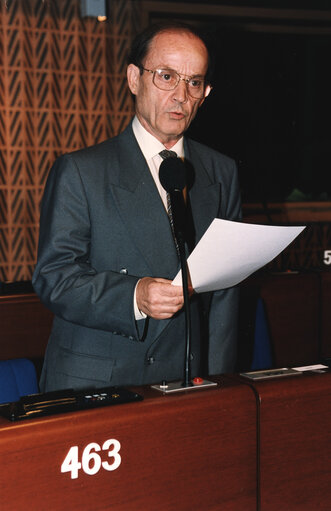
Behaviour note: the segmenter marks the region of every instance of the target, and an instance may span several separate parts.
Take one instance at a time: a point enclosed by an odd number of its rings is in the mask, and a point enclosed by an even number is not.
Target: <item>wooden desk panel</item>
[[[281,510],[292,511],[330,511],[331,462],[331,373],[325,374],[313,374],[266,381],[253,384],[260,396],[260,473],[261,511],[277,511]]]
[[[321,317],[320,276],[316,273],[280,273],[276,274],[266,273],[260,273],[252,276],[241,284],[239,356],[238,365],[239,370],[250,370],[253,354],[256,303],[259,296],[263,299],[270,337],[273,362],[273,367],[288,367],[311,364],[320,361],[320,321]],[[329,312],[328,303],[325,300],[325,307]],[[329,315],[327,311],[328,316],[324,318],[326,326]]]
[[[266,276],[261,284],[261,296],[264,300],[271,337],[274,360],[274,367],[289,367],[319,362],[319,278],[317,274],[286,274],[270,275]]]
[[[331,296],[331,272],[324,272],[320,274],[321,280],[321,354],[322,358],[326,358],[331,359],[331,316],[330,312]]]
[[[141,402],[73,413],[16,423],[11,423],[0,417],[0,455],[2,462],[0,485],[2,489],[1,506],[2,511],[41,510],[65,510],[164,511],[202,509],[206,511],[220,511],[257,510],[256,495],[257,474],[256,469],[256,399],[251,387],[219,379],[221,386],[217,388],[165,396],[148,388],[144,389],[145,400]],[[117,439],[120,443],[121,464],[115,471],[108,471],[101,467],[95,475],[87,475],[82,469],[78,470],[78,478],[72,480],[69,473],[61,473],[60,468],[71,446],[78,446],[79,458],[87,445],[94,442],[101,446],[108,439]],[[113,458],[107,458],[107,452],[100,451],[101,459],[113,464]]]
[[[1,326],[0,347],[0,359],[5,359],[25,357],[30,358],[42,358],[44,355],[50,332],[53,319],[53,314],[41,303],[39,299],[34,293],[19,295],[0,296],[0,322]]]

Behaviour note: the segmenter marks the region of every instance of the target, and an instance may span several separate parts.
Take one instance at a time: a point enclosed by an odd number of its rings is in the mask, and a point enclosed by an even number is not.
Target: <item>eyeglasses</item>
[[[211,88],[210,84],[206,85],[204,77],[196,76],[189,78],[182,78],[179,73],[174,70],[170,69],[162,69],[150,70],[140,66],[140,70],[146,71],[153,74],[153,84],[161,90],[168,91],[175,89],[180,81],[184,81],[187,85],[187,90],[190,96],[195,99],[201,99],[209,95]]]

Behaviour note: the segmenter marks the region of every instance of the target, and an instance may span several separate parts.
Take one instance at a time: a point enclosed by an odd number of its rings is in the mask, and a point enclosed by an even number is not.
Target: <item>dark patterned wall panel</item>
[[[131,40],[139,24],[139,0],[112,0],[107,3],[109,19],[101,24],[92,18],[81,19],[79,0],[0,0],[0,281],[30,280],[35,263],[38,237],[39,207],[48,172],[54,160],[59,154],[101,141],[122,131],[132,117],[133,109],[132,101],[126,86],[126,57]]]
[[[266,269],[273,271],[331,271],[330,265],[325,263],[325,251],[331,250],[331,226],[330,222],[316,222],[306,224],[306,228],[290,246],[286,249],[275,259],[271,263],[267,265]]]

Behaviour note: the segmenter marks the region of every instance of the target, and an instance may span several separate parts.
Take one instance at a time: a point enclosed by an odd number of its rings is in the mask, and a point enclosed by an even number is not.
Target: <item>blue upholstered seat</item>
[[[269,369],[273,367],[273,360],[270,336],[266,314],[263,300],[260,297],[257,301],[255,324],[254,341],[253,358],[251,366],[251,370]]]
[[[38,393],[39,391],[36,372],[34,364],[30,360],[22,358],[16,359],[0,361],[0,403],[4,403],[16,401],[20,399],[20,397],[30,394]]]

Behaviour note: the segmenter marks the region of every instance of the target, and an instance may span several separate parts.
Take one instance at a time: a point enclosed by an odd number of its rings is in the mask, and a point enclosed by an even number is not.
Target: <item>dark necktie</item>
[[[167,192],[166,196],[167,200],[167,210],[170,224],[173,236],[174,241],[176,248],[178,256],[179,256],[179,249],[177,240],[175,234],[173,218],[172,211],[170,196],[171,195]],[[177,157],[177,153],[173,151],[169,150],[163,150],[158,154],[163,158],[161,159],[165,159],[173,157]]]

